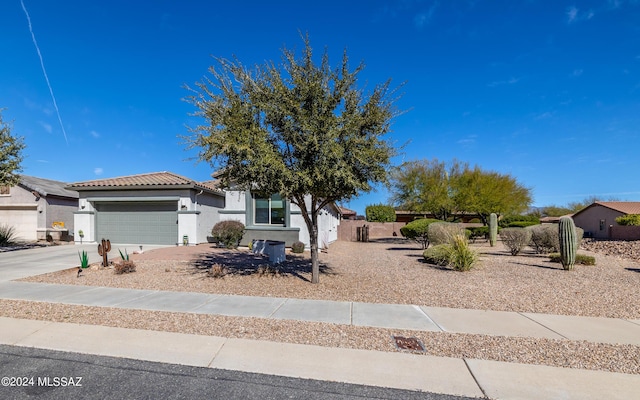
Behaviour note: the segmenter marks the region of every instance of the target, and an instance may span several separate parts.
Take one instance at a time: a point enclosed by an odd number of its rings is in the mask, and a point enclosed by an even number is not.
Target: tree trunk
[[[319,283],[319,268],[318,245],[318,235],[317,212],[312,208],[311,219],[311,227],[309,227],[311,255],[312,269],[312,278],[311,283],[315,284]]]
[[[315,198],[311,198],[310,210],[307,209],[307,205],[304,196],[297,196],[292,199],[296,205],[300,208],[309,233],[312,269],[312,276],[311,283],[315,284],[319,283],[319,275],[318,230],[318,213],[320,209],[316,204]]]

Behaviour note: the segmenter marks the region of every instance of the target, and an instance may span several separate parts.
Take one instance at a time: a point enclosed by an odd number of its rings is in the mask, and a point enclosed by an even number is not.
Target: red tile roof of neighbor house
[[[190,186],[196,189],[205,189],[209,191],[221,193],[221,191],[214,185],[212,181],[202,182],[197,182],[180,175],[165,171],[163,172],[158,172],[119,177],[71,183],[67,188],[74,190],[109,189],[116,189],[148,187],[153,188],[166,188],[180,186]]]
[[[356,211],[343,207],[338,207],[341,214],[344,215],[356,215],[357,213]]]
[[[634,202],[612,201],[602,202],[598,201],[583,209],[577,212],[576,215],[591,207],[598,205],[626,214],[640,214],[640,202]]]

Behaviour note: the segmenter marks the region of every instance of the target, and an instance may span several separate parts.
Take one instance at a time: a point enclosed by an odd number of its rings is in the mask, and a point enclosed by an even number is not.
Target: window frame
[[[256,226],[273,226],[282,227],[286,226],[286,215],[287,209],[286,204],[286,200],[276,193],[269,196],[268,197],[255,194],[252,197],[253,219],[252,223]],[[258,222],[258,200],[267,201],[266,214],[268,218],[268,222]],[[273,221],[274,213],[274,209],[271,204],[275,201],[279,201],[281,204],[281,218],[282,222],[274,223]],[[277,200],[273,198],[277,196]],[[279,210],[276,207],[275,210]]]

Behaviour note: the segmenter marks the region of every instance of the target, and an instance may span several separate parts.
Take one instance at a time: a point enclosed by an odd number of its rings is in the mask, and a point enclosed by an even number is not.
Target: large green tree
[[[492,171],[485,171],[476,165],[473,169],[466,169],[457,181],[457,185],[454,190],[454,200],[459,210],[478,214],[485,225],[487,225],[490,214],[495,213],[499,215],[516,215],[527,211],[531,203],[531,193],[530,189],[522,185],[513,176]]]
[[[438,219],[446,220],[457,213],[462,212],[477,213],[486,225],[490,213],[502,215],[517,214],[526,211],[531,202],[530,190],[517,182],[511,175],[482,170],[479,166],[471,167],[456,160],[448,164],[434,159],[406,162],[393,170],[390,181],[390,188],[393,204],[407,210],[432,213]]]
[[[210,67],[209,75],[193,89],[188,101],[198,109],[195,114],[204,118],[206,123],[191,129],[190,145],[199,149],[199,158],[224,171],[221,177],[223,185],[265,194],[278,193],[300,208],[310,235],[313,284],[319,282],[318,239],[318,216],[321,209],[332,202],[349,200],[360,193],[371,191],[373,183],[384,182],[395,149],[384,136],[390,131],[390,123],[395,114],[393,92],[388,81],[374,87],[367,93],[356,85],[363,64],[350,71],[346,50],[337,69],[330,68],[326,50],[319,64],[314,63],[312,50],[307,36],[301,58],[287,48],[283,50],[281,64],[271,62],[249,69],[236,60],[217,59],[218,67]]]
[[[21,169],[21,163],[23,159],[22,151],[25,147],[23,137],[13,136],[11,132],[11,126],[3,121],[2,114],[3,109],[0,109],[0,186],[8,185],[13,186],[19,182]]]
[[[391,171],[390,182],[391,201],[401,209],[419,212],[428,212],[433,214],[437,219],[446,220],[457,211],[452,192],[457,180],[466,166],[455,160],[449,165],[436,159],[430,160],[420,160],[405,162]]]

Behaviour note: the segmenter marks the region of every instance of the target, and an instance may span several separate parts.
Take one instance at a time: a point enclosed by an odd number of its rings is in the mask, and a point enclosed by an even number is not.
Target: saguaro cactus
[[[99,255],[103,257],[103,267],[107,267],[108,265],[108,257],[107,253],[111,251],[111,245],[110,240],[106,240],[103,238],[98,246],[98,251]]]
[[[573,270],[575,263],[578,242],[577,244],[576,228],[573,219],[569,217],[561,217],[558,230],[559,236],[559,246],[561,262],[565,270]]]
[[[494,212],[490,214],[489,223],[489,238],[490,246],[495,246],[497,238],[498,225],[497,220],[497,216]]]

